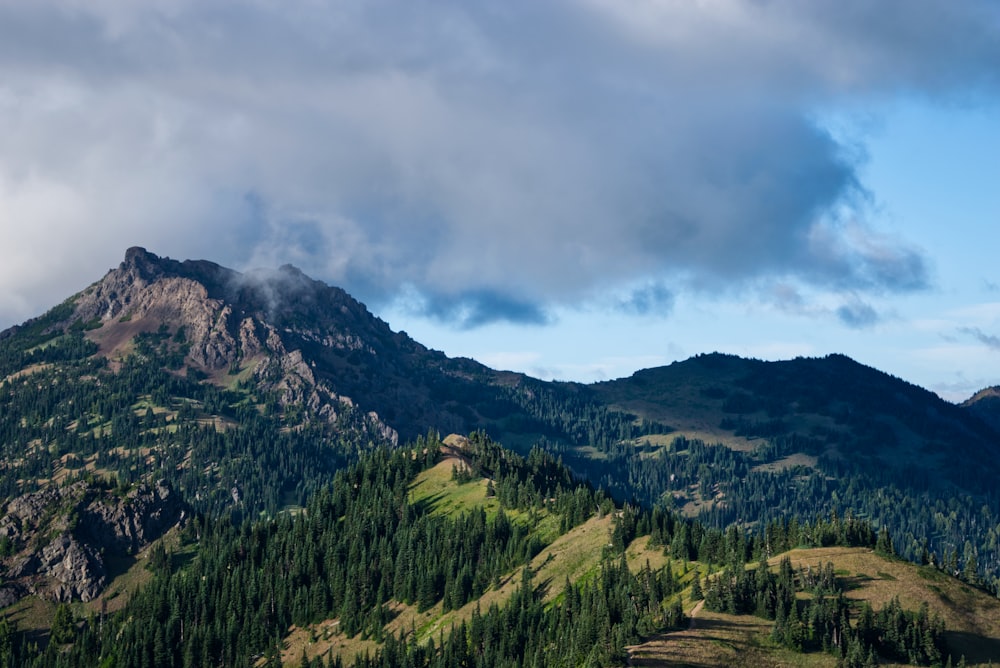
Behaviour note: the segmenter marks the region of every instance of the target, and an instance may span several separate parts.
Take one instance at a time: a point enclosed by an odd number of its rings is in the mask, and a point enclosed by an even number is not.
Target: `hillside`
[[[850,666],[856,654],[891,659],[899,650],[885,623],[928,624],[931,652],[980,662],[999,658],[1000,602],[930,567],[919,567],[873,553],[874,534],[864,522],[838,520],[807,526],[774,525],[763,536],[711,529],[671,514],[617,506],[599,492],[571,480],[568,472],[540,450],[523,459],[478,433],[469,438],[421,439],[412,450],[374,450],[314,494],[302,512],[235,525],[226,521],[198,522],[185,528],[167,548],[146,556],[147,581],[122,606],[88,618],[82,604],[58,607],[50,634],[33,636],[46,648],[37,653],[10,624],[26,627],[28,619],[17,612],[0,627],[0,658],[18,665],[228,665],[483,666],[668,665],[672,657],[710,666],[753,659],[755,665],[834,665],[839,655]],[[772,621],[715,608],[740,607],[742,585],[721,589],[735,571],[778,590],[765,600],[797,609]],[[843,612],[828,622],[814,616],[813,607],[837,604]],[[786,550],[821,536],[843,546]],[[770,548],[778,551],[763,568],[772,575],[762,580],[753,569]],[[705,602],[693,601],[698,587],[704,590]]]
[[[995,386],[981,390],[964,402],[963,401],[962,407],[988,424],[996,430],[1000,431],[1000,387]]]
[[[923,470],[936,472],[931,484],[973,486],[979,491],[991,488],[1000,470],[1000,438],[995,430],[970,411],[944,401],[932,393],[840,355],[775,362],[765,362],[718,354],[702,355],[665,367],[640,371],[629,378],[596,384],[589,389],[602,402],[644,418],[672,425],[679,436],[724,443],[737,450],[751,450],[763,439],[786,442],[779,455],[804,454],[815,458],[821,467],[841,464],[862,469]],[[981,398],[979,415],[990,415],[986,397]],[[955,459],[955,443],[963,443],[962,458]]]
[[[614,480],[628,479],[635,496],[652,503],[666,493],[679,508],[721,527],[733,522],[752,522],[782,514],[803,517],[849,512],[891,529],[900,552],[914,561],[929,552],[958,570],[971,560],[992,579],[998,569],[996,480],[1000,478],[1000,435],[994,428],[996,403],[988,390],[962,407],[950,404],[930,392],[837,354],[822,358],[767,362],[711,353],[586,388],[588,397],[613,409],[631,412],[640,419],[668,423],[676,430],[666,437],[651,436],[635,440],[633,449],[605,448],[602,482],[615,491]]]
[[[793,568],[819,572],[826,563],[831,564],[836,577],[843,582],[846,596],[855,616],[865,602],[874,610],[881,610],[897,598],[904,609],[918,610],[925,604],[930,614],[940,614],[946,625],[944,636],[955,663],[963,656],[969,665],[987,665],[1000,655],[1000,601],[932,568],[890,559],[863,548],[830,547],[793,550],[769,559],[769,567],[776,572],[783,557],[788,557]],[[709,611],[702,604],[694,614],[688,628],[663,634],[630,648],[631,666],[691,665],[724,667],[738,663],[745,666],[836,666],[837,657],[821,653],[804,655],[779,646],[771,637],[773,623],[760,617]]]

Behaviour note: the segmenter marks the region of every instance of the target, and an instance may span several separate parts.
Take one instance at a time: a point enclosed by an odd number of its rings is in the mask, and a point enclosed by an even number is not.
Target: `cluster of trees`
[[[644,435],[671,433],[672,427],[661,423],[638,419],[635,415],[610,408],[590,398],[580,386],[573,384],[546,383],[524,379],[515,387],[497,386],[498,397],[491,402],[477,405],[483,415],[497,418],[490,423],[489,428],[503,436],[503,440],[521,441],[516,437],[527,435],[532,444],[540,440],[577,446],[592,446],[604,450]]]
[[[865,601],[855,623],[851,623],[850,605],[844,595],[843,585],[835,575],[832,564],[828,563],[814,570],[807,565],[796,571],[787,555],[780,562],[777,574],[768,567],[728,569],[717,575],[706,579],[704,598],[706,609],[733,614],[751,614],[773,620],[772,639],[797,651],[826,651],[836,654],[847,667],[876,666],[879,658],[919,665],[939,665],[948,652],[944,634],[944,622],[937,613],[929,614],[926,603],[916,612],[903,610],[897,597],[876,613]],[[798,592],[808,592],[809,598],[796,597]]]
[[[592,581],[574,584],[566,581],[558,605],[548,606],[543,599],[544,589],[535,587],[530,569],[524,568],[520,587],[503,608],[492,605],[484,616],[475,611],[469,623],[462,623],[436,644],[432,641],[424,647],[416,643],[412,634],[389,639],[375,656],[360,656],[355,658],[355,668],[389,668],[400,666],[427,668],[559,667],[625,665],[625,647],[656,631],[680,626],[686,621],[677,596],[668,604],[667,599],[680,585],[664,571],[654,573],[649,567],[634,575],[623,559],[608,558],[602,564],[599,575]],[[316,659],[312,665],[323,666],[322,662]]]

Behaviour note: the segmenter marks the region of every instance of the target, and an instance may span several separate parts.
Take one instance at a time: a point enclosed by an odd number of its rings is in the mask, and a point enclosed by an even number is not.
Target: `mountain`
[[[232,437],[235,429],[276,429],[281,439],[303,440],[305,434],[326,456],[350,459],[367,446],[411,440],[431,430],[447,433],[489,427],[528,450],[539,436],[581,445],[596,433],[605,442],[608,432],[632,436],[631,415],[610,415],[601,405],[579,401],[580,388],[543,383],[519,374],[495,371],[469,359],[451,359],[395,332],[344,291],[311,279],[289,265],[274,271],[240,273],[206,261],[179,261],[158,257],[141,248],[129,248],[122,263],[103,278],[40,317],[0,333],[0,385],[8,395],[6,429],[14,447],[5,453],[20,473],[0,479],[0,489],[9,495],[24,491],[25,470],[49,473],[51,452],[28,447],[29,436],[43,444],[57,443],[71,465],[81,461],[83,470],[94,470],[96,462],[82,461],[103,451],[133,450],[117,438],[125,433],[134,437],[133,444],[156,455],[164,475],[163,460],[190,458],[192,451],[179,447],[175,433],[200,442],[185,430],[215,425],[211,439]],[[38,403],[37,384],[60,383],[58,394]],[[130,481],[140,473],[134,464],[116,472]],[[187,486],[188,496],[211,496],[212,490]],[[280,504],[261,501],[254,510],[278,511]],[[288,474],[279,484],[298,485],[298,474]],[[31,430],[21,428],[27,414],[34,414]],[[103,450],[92,441],[77,442],[86,435],[107,446]],[[225,487],[226,493],[240,476],[234,473]]]
[[[985,391],[962,407],[946,402],[933,393],[840,355],[769,362],[711,353],[659,368],[639,371],[629,378],[597,384],[591,388],[596,400],[644,418],[672,424],[677,435],[725,443],[738,451],[756,447],[765,439],[776,445],[775,456],[802,455],[822,470],[861,469],[897,475],[912,474],[926,478],[928,486],[989,492],[1000,474],[1000,439],[993,422],[1000,416],[1000,403],[995,392]]]
[[[991,587],[1000,572],[1000,502],[994,490],[1000,467],[999,412],[986,394],[965,406],[951,405],[930,392],[839,355],[771,363],[712,353],[602,384],[550,383],[432,351],[391,328],[342,290],[311,279],[293,267],[240,273],[207,261],[177,261],[131,247],[119,267],[42,316],[0,333],[0,495],[7,499],[83,482],[88,490],[74,503],[52,500],[49,515],[78,513],[101,494],[164,481],[195,515],[232,516],[238,521],[298,509],[342,467],[381,444],[400,446],[424,434],[485,432],[526,456],[536,444],[615,497],[649,507],[659,503],[721,529],[734,524],[755,532],[774,519],[851,515],[890,530],[898,552],[909,559],[930,558],[956,572],[975,572]],[[5,573],[16,573],[15,555],[40,554],[49,543],[11,534]]]
[[[274,271],[259,271],[242,274],[206,261],[178,261],[160,258],[140,248],[130,248],[122,264],[75,298],[71,315],[53,326],[67,327],[72,322],[83,322],[87,338],[99,344],[100,354],[115,359],[130,353],[133,336],[167,330],[182,345],[182,365],[223,386],[243,372],[259,386],[278,392],[281,407],[305,403],[313,417],[335,422],[343,407],[352,407],[357,398],[372,415],[376,438],[396,441],[399,432],[412,439],[431,425],[456,430],[464,426],[463,419],[445,403],[433,400],[433,383],[441,374],[459,383],[486,374],[489,370],[470,361],[451,360],[418,344],[403,333],[395,333],[343,290],[314,281],[289,264]]]

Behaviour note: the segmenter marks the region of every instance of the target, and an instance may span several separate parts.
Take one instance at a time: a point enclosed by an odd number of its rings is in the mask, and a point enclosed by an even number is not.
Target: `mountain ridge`
[[[381,321],[344,291],[313,280],[294,267],[240,273],[205,260],[176,262],[133,246],[118,267],[46,314],[0,334],[0,402],[12,412],[4,422],[2,490],[8,499],[71,475],[117,476],[126,483],[166,475],[199,511],[273,514],[302,503],[324,477],[378,443],[401,444],[427,433],[469,433],[481,429],[525,455],[537,444],[620,500],[674,506],[717,526],[759,526],[782,513],[802,518],[848,511],[894,529],[899,551],[910,559],[931,551],[941,561],[954,554],[957,569],[972,561],[993,579],[1000,565],[995,549],[1000,504],[992,490],[1000,473],[1000,441],[988,395],[968,406],[950,404],[928,391],[840,355],[769,362],[713,353],[596,384],[547,382],[431,350]]]

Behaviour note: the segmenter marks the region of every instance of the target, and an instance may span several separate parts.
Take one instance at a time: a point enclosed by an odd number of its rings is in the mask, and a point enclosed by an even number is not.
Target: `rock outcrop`
[[[135,555],[172,528],[184,522],[188,512],[183,500],[164,482],[138,486],[123,497],[81,481],[65,487],[53,486],[13,499],[0,520],[0,540],[4,541],[8,555],[2,562],[4,586],[0,591],[0,605],[6,600],[15,601],[25,593],[33,593],[56,601],[91,600],[97,597],[108,583],[106,559],[111,556]]]
[[[104,497],[92,501],[81,513],[77,533],[89,543],[105,550],[134,555],[175,525],[184,521],[187,515],[186,506],[165,481],[160,480],[153,485],[142,484],[127,494],[124,499],[111,499]]]

